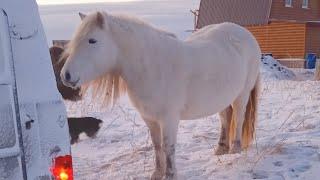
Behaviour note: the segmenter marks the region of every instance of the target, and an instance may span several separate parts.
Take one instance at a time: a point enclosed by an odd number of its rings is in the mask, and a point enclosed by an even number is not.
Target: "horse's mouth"
[[[80,79],[79,77],[76,81],[68,81],[66,82],[66,86],[68,86],[74,89],[80,88],[78,86],[78,81],[79,83]]]

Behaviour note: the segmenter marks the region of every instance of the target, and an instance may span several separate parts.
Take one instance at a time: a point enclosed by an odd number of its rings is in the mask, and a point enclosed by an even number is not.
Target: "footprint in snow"
[[[280,167],[283,166],[283,162],[281,161],[275,161],[277,162],[273,162],[274,166]]]
[[[267,179],[269,177],[268,172],[264,171],[259,171],[261,170],[252,172],[252,179]]]
[[[294,178],[295,177],[299,177],[299,174],[307,171],[311,168],[311,165],[307,164],[300,164],[302,165],[298,165],[294,167],[290,168],[289,169],[289,175]]]

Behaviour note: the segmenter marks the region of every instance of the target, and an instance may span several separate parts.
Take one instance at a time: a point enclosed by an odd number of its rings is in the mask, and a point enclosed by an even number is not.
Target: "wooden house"
[[[244,26],[252,32],[258,41],[261,47],[263,53],[272,53],[275,58],[291,58],[304,59],[308,53],[316,53],[319,58],[320,54],[320,0],[201,0],[199,9],[197,16],[195,28],[199,29],[200,28],[210,24],[214,24],[224,22],[232,22]]]

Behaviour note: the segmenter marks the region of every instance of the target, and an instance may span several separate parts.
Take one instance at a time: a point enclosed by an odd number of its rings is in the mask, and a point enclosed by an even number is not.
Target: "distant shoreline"
[[[169,0],[130,0],[126,1],[122,1],[116,2],[112,1],[100,2],[91,2],[75,3],[59,4],[38,4],[39,7],[44,7],[63,6],[67,6],[84,5],[96,5],[103,4],[101,5],[112,4],[112,5],[119,4],[117,5],[121,4],[136,3],[143,2],[147,3],[156,2],[162,2],[162,3],[166,1],[168,2],[172,2]],[[184,0],[174,0],[177,1],[186,1]]]
[[[105,4],[114,4],[129,3],[133,3],[141,1],[144,1],[142,0],[136,0],[134,1],[128,1],[112,2],[89,2],[79,3],[75,3],[59,4],[38,4],[39,7],[45,7],[60,6],[68,6],[83,5],[90,5]]]

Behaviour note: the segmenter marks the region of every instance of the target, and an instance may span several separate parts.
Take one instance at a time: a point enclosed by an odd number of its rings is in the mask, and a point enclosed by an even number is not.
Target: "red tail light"
[[[55,179],[56,180],[73,180],[73,172],[72,161],[72,157],[69,155],[65,155],[67,156],[62,156],[56,157],[53,161],[53,167],[51,168],[51,172]]]

